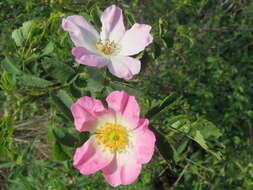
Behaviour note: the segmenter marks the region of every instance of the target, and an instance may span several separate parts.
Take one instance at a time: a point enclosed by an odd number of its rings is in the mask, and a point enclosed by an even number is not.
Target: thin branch
[[[30,125],[37,123],[45,122],[48,121],[48,118],[44,116],[38,118],[37,119],[31,120],[26,121],[18,123],[19,124],[14,125],[14,128],[19,128]]]
[[[212,171],[212,170],[204,166],[197,163],[190,159],[186,157],[184,157],[186,161],[187,161],[205,170],[213,172]]]
[[[158,178],[162,176],[167,169],[169,168],[169,163],[160,173],[158,176]]]
[[[220,28],[215,28],[201,29],[204,31],[219,32],[231,31],[242,32],[253,32],[253,29],[248,29],[236,28],[222,27]]]
[[[191,164],[188,163],[184,168],[182,172],[181,172],[179,176],[173,185],[173,186],[177,185],[183,176],[185,172],[189,166]]]

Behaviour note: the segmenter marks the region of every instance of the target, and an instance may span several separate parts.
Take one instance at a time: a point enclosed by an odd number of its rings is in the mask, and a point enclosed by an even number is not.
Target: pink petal
[[[130,57],[120,56],[114,56],[116,57],[111,57],[111,63],[108,64],[109,71],[114,75],[120,78],[127,80],[131,79],[132,77],[140,72],[141,64],[139,60]]]
[[[82,146],[77,148],[75,153],[74,155],[73,164],[75,168],[79,169],[81,174],[87,175],[92,174],[103,168],[109,164],[112,160],[114,156],[114,154],[113,154],[108,151],[103,151],[102,147],[95,144],[94,139],[96,137],[92,137]]]
[[[82,47],[76,47],[72,49],[72,53],[75,57],[77,62],[81,64],[91,66],[100,68],[105,66],[111,61],[105,57],[103,57],[97,54],[93,53]]]
[[[108,182],[110,184],[113,186],[123,185],[127,185],[133,183],[138,177],[141,171],[141,165],[136,163],[131,157],[127,158],[121,158],[123,157],[118,158],[118,154],[117,157],[108,165],[104,168],[102,170],[105,178]]]
[[[140,164],[148,163],[151,159],[154,152],[155,144],[156,139],[154,133],[150,130],[148,128],[149,123],[148,119],[140,119],[138,128],[137,128],[133,131],[134,135],[133,139],[134,149],[134,155],[136,155],[137,163]]]
[[[129,184],[135,181],[138,177],[140,173],[141,169],[141,165],[150,161],[154,152],[155,141],[155,137],[153,132],[148,129],[148,125],[149,123],[147,119],[140,119],[138,127],[132,131],[131,143],[129,147],[122,153],[118,153],[111,163],[102,169],[105,178],[112,186],[125,185]]]
[[[88,131],[92,130],[93,125],[97,120],[98,119],[97,116],[104,112],[106,112],[106,110],[100,100],[97,100],[93,98],[85,96],[86,97],[82,97],[75,102],[71,107],[71,111],[74,118],[74,120],[75,126],[78,131]]]
[[[95,52],[96,52],[96,43],[99,38],[99,35],[93,26],[81,16],[75,15],[71,16],[70,16],[62,20],[62,26],[65,31],[68,31],[73,42],[77,47],[84,47],[89,50]]]
[[[131,29],[127,30],[124,35],[121,41],[120,42],[121,48],[120,55],[128,56],[137,54],[142,51],[143,51],[145,47],[149,45],[153,40],[153,38],[150,33],[151,27],[151,26],[143,24],[134,24]]]
[[[111,41],[118,42],[122,37],[125,32],[125,27],[124,27],[122,11],[119,7],[114,6],[116,5],[109,6],[111,7],[106,8],[101,17],[102,26],[102,30],[100,35],[102,40],[107,40],[109,39]]]
[[[137,127],[139,120],[140,109],[138,104],[134,96],[129,96],[126,92],[122,91],[115,91],[113,92],[107,96],[106,100],[109,108],[114,110],[117,114],[118,113],[131,124],[130,125],[124,127],[127,127],[131,129],[133,129],[136,127]]]

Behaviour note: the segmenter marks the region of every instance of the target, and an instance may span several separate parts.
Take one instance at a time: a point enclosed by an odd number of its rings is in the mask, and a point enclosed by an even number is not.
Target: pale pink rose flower
[[[106,66],[112,74],[120,78],[127,80],[131,79],[132,77],[140,72],[141,64],[139,60],[131,57],[130,56],[140,53],[148,45],[154,40],[150,33],[151,26],[143,24],[136,23],[128,30],[126,30],[123,21],[122,9],[113,5],[105,9],[100,19],[102,24],[100,35],[90,23],[81,16],[75,15],[64,18],[62,22],[62,26],[65,31],[69,32],[71,38],[75,46],[72,50],[72,53],[78,63],[99,68]]]
[[[93,174],[101,169],[105,178],[111,186],[126,185],[132,183],[137,179],[140,173],[142,164],[149,163],[154,152],[155,140],[155,135],[148,127],[149,123],[148,119],[140,118],[140,108],[134,96],[130,96],[123,91],[114,91],[106,98],[108,109],[104,107],[100,100],[85,96],[77,100],[71,107],[72,112],[76,129],[81,132],[84,131],[89,131],[91,134],[90,138],[80,147],[76,149],[73,160],[73,164],[75,168],[79,169],[80,173],[86,175]]]

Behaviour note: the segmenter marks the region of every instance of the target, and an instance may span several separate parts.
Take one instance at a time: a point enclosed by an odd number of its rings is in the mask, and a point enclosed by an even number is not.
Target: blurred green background
[[[87,133],[78,133],[74,128],[69,106],[79,97],[87,95],[98,98],[103,98],[113,90],[122,89],[136,96],[142,108],[142,116],[150,118],[152,128],[156,132],[157,142],[157,149],[151,162],[145,165],[139,178],[135,183],[127,186],[121,186],[114,189],[151,190],[155,189],[174,190],[253,190],[253,131],[252,127],[253,115],[253,2],[249,0],[102,0],[5,0],[0,2],[0,89],[0,190],[74,190],[113,189],[105,181],[100,172],[90,176],[82,176],[72,165],[72,156],[76,147],[81,145],[87,138]],[[105,8],[114,3],[123,9],[125,23],[129,29],[134,22],[151,25],[154,42],[143,52],[137,56],[142,62],[142,72],[130,81],[125,81],[109,76],[104,79],[105,69],[100,70],[78,65],[71,54],[73,45],[67,33],[61,29],[61,18],[75,14],[82,15],[100,30],[99,16]]]

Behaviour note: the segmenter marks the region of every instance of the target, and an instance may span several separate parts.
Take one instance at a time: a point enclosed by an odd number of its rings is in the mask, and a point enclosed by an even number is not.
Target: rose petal
[[[126,92],[122,91],[115,91],[113,92],[107,96],[106,100],[109,108],[114,110],[116,113],[117,114],[118,112],[117,122],[130,129],[135,129],[133,128],[137,127],[139,120],[140,109],[138,104],[134,96],[129,96]]]
[[[127,185],[133,183],[138,177],[141,171],[141,165],[136,163],[131,157],[119,156],[117,154],[116,158],[108,165],[104,168],[102,170],[105,178],[108,182],[110,184],[113,186],[123,185]]]
[[[141,164],[149,162],[154,152],[155,138],[154,133],[148,129],[148,123],[149,123],[147,119],[140,119],[138,128],[133,130],[129,140],[130,144],[125,151],[120,153],[118,152],[116,156],[111,163],[102,169],[105,178],[112,186],[125,185],[132,183],[137,179],[141,171]]]
[[[111,61],[108,65],[109,71],[114,75],[120,78],[127,80],[131,79],[133,76],[134,75],[138,74],[140,71],[141,64],[139,60],[130,57],[120,56],[114,56],[116,57],[111,57]]]
[[[148,163],[151,159],[153,155],[154,151],[156,138],[155,137],[154,133],[150,130],[148,128],[149,123],[148,119],[140,119],[139,121],[139,125],[133,132],[133,142],[134,146],[133,147],[134,155],[136,155],[137,163],[140,164]]]
[[[100,68],[105,66],[111,61],[105,57],[103,57],[97,54],[93,53],[82,47],[76,47],[72,49],[72,53],[75,57],[77,62],[81,64],[91,66]]]
[[[104,112],[106,112],[106,110],[100,100],[95,99],[90,97],[84,96],[86,97],[82,97],[75,102],[71,107],[71,111],[74,118],[74,120],[75,126],[78,131],[90,131],[97,120],[98,119],[97,116]]]
[[[108,165],[112,160],[114,156],[115,155],[108,151],[103,151],[103,147],[95,144],[95,137],[91,137],[83,146],[77,148],[74,157],[73,161],[74,160],[73,164],[75,168],[79,169],[81,174],[87,175],[92,174],[98,171]]]
[[[100,35],[102,40],[108,40],[116,42],[118,42],[122,37],[125,32],[125,27],[124,27],[122,11],[119,7],[116,7],[115,5],[109,6],[111,7],[106,8],[101,17],[102,26],[102,30]]]
[[[121,49],[119,55],[121,55],[128,56],[137,54],[142,51],[143,51],[145,47],[149,45],[153,40],[153,38],[150,33],[151,27],[151,26],[143,24],[134,24],[131,29],[127,30],[124,35],[122,39],[119,43],[120,43]]]
[[[75,15],[71,16],[70,16],[62,20],[62,26],[65,31],[68,31],[73,42],[77,47],[83,47],[89,50],[89,51],[96,52],[96,42],[97,42],[99,38],[99,34],[98,33],[92,25],[81,16]]]

